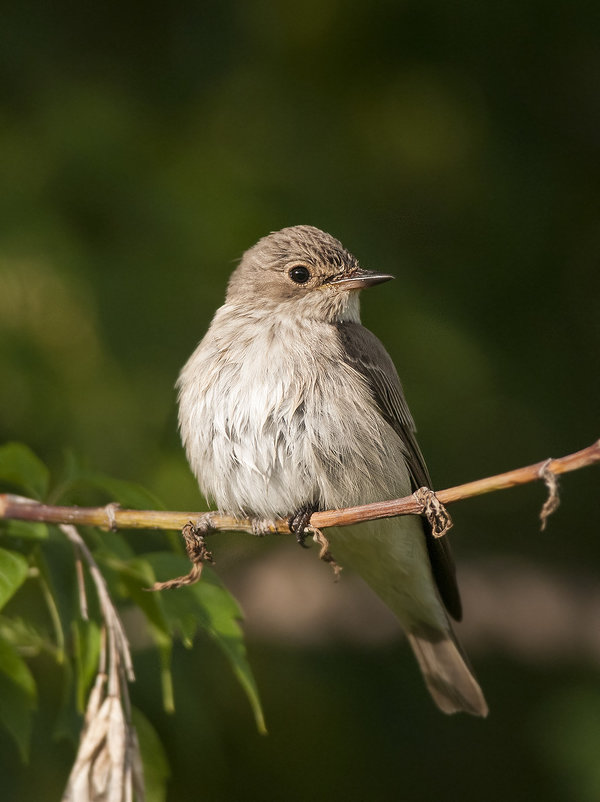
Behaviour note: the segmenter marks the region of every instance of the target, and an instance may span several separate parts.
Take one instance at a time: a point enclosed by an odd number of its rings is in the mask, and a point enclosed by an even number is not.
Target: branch
[[[180,530],[191,521],[209,520],[211,531],[232,531],[256,533],[256,522],[249,519],[239,519],[217,512],[142,511],[121,509],[115,504],[95,508],[48,506],[13,494],[0,494],[0,519],[18,519],[52,523],[96,526],[107,529],[143,529]],[[445,505],[476,496],[541,480],[549,487],[551,505],[545,505],[542,517],[543,521],[556,505],[556,475],[584,468],[600,461],[600,439],[589,447],[561,458],[546,460],[507,472],[436,492],[437,500]],[[311,526],[320,529],[335,526],[345,526],[365,521],[411,514],[424,514],[426,505],[418,493],[400,499],[380,502],[343,509],[315,512],[310,519]],[[265,523],[264,533],[290,534],[288,522],[285,518]]]

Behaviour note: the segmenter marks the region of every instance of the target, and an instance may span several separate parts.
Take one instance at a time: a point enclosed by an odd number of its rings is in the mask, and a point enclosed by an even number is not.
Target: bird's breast
[[[327,509],[397,496],[410,485],[399,438],[379,413],[364,379],[344,361],[334,326],[296,325],[291,329],[285,326],[245,326],[227,338],[211,330],[184,368],[179,379],[180,401],[180,427],[188,458],[205,495],[213,499],[219,509],[237,515],[284,518],[308,503]]]

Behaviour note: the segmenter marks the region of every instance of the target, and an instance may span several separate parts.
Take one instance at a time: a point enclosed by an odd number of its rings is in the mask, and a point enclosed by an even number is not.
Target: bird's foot
[[[307,536],[311,533],[309,527],[310,518],[316,509],[316,505],[304,505],[288,518],[288,525],[291,532],[296,535],[297,541],[301,547],[306,548],[305,543]]]
[[[288,519],[288,525],[291,532],[296,535],[297,542],[304,548],[307,548],[305,544],[307,537],[312,536],[313,540],[320,546],[319,558],[330,565],[334,573],[336,582],[342,569],[331,554],[329,542],[322,530],[310,524],[310,520],[317,507],[316,505],[309,505],[307,504],[299,509],[292,515]]]

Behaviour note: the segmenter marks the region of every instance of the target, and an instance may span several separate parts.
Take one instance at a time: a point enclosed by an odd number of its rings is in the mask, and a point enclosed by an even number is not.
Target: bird
[[[180,431],[189,464],[203,493],[222,512],[260,522],[286,517],[300,540],[313,511],[351,507],[405,496],[421,487],[431,488],[431,480],[415,434],[415,428],[394,363],[379,339],[360,323],[359,292],[392,279],[392,275],[362,268],[356,258],[333,236],[311,225],[295,225],[267,234],[245,253],[230,277],[224,303],[216,312],[206,334],[184,366],[177,381]],[[412,514],[326,530],[335,560],[357,572],[395,614],[412,648],[430,694],[441,711],[486,716],[489,708],[449,619],[461,620],[462,611],[454,564],[447,538],[434,538],[427,520]]]

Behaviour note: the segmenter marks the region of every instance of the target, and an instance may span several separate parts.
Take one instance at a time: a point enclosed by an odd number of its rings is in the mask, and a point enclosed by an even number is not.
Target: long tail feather
[[[488,715],[488,707],[480,687],[467,664],[451,632],[426,634],[412,632],[406,634],[421,669],[426,685],[438,707],[447,714],[462,712],[484,717]]]

